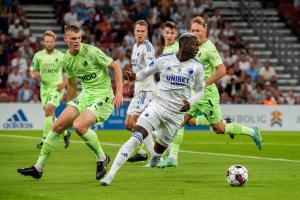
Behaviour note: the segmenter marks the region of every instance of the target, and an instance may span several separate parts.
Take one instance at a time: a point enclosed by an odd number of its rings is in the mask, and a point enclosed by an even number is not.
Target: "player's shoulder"
[[[190,61],[195,68],[200,70],[200,71],[204,70],[204,66],[201,62],[201,61],[196,60],[198,59],[192,58],[194,59],[190,59]]]
[[[65,53],[57,49],[53,50],[56,52],[54,53],[60,56],[63,56],[64,54]]]
[[[154,51],[154,50],[153,46],[149,40],[145,40],[143,44],[143,45],[147,52],[149,52]]]
[[[34,54],[35,57],[39,57],[45,55],[46,51],[47,50],[43,49],[38,51]]]
[[[157,58],[164,59],[171,57],[176,53],[162,53],[162,54],[157,57]]]

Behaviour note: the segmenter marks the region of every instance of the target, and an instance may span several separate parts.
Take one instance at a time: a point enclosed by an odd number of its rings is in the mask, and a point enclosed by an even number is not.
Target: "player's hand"
[[[126,70],[123,72],[123,76],[126,81],[133,82],[136,80],[136,74],[131,70]]]
[[[190,104],[187,100],[183,100],[183,104],[184,104],[181,109],[180,112],[187,112],[190,108]]]
[[[123,103],[123,95],[121,94],[116,94],[113,100],[113,102],[115,106],[115,108],[118,108],[116,109],[120,108]]]
[[[36,80],[40,78],[40,73],[37,71],[32,71],[31,74],[32,78],[36,79]]]
[[[65,84],[63,83],[58,84],[56,86],[56,90],[59,91],[63,90],[65,86]]]
[[[129,94],[132,90],[134,86],[134,82],[132,82],[125,80],[123,84],[123,90],[125,94]]]

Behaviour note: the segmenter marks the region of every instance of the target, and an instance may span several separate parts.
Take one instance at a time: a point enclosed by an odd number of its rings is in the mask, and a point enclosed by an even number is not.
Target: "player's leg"
[[[152,92],[150,92],[142,91],[135,95],[128,108],[127,114],[130,124],[127,129],[132,128],[134,128],[138,117],[140,115],[150,102],[152,97]],[[148,137],[144,139],[137,153],[131,157],[126,161],[130,162],[134,162],[145,161],[148,159],[147,151],[152,152],[153,150],[154,144],[152,134],[151,137]],[[125,125],[127,124],[127,120],[125,120]]]
[[[72,126],[73,122],[75,119],[79,114],[79,113],[78,109],[72,106],[68,106],[54,123],[52,127],[52,129],[47,136],[45,141],[42,147],[40,154],[36,163],[34,166],[27,168],[19,168],[17,171],[23,175],[27,176],[27,175],[31,176],[36,179],[39,179],[42,175],[43,170],[46,164],[49,157],[56,147],[59,139],[60,134],[66,129]]]
[[[97,134],[89,127],[97,123],[101,123],[105,121],[110,116],[114,109],[114,106],[111,99],[107,97],[108,98],[97,97],[95,98],[91,97],[85,104],[90,104],[76,119],[73,124],[75,130],[85,142],[90,149],[94,152],[97,161],[96,166],[96,179],[102,178],[106,172],[106,168],[111,159],[105,154],[101,146]]]
[[[54,121],[55,115],[55,108],[52,104],[48,104],[44,107],[45,117],[43,131],[43,135],[42,142],[39,144],[37,146],[38,149],[41,149],[44,142],[49,132],[50,131]]]
[[[178,135],[178,131],[177,131],[184,120],[184,116],[183,114],[173,115],[165,114],[164,119],[165,122],[164,127],[160,129],[160,131],[156,140],[156,144],[155,144],[153,157],[151,158],[150,165],[152,167],[158,167],[165,168],[161,165],[160,161],[161,155],[170,144],[172,142],[171,146],[172,145],[173,145],[177,133]],[[177,157],[179,146],[176,150],[173,146],[173,152],[171,152],[172,150],[172,146],[170,151],[169,158],[162,162],[164,163],[162,164],[167,164],[167,160],[172,160],[172,158],[175,162],[174,165],[177,166]],[[172,155],[172,153],[174,154],[176,155]],[[181,142],[179,145],[180,146]]]
[[[111,168],[107,174],[104,178],[100,180],[100,184],[103,185],[110,185],[115,176],[117,172],[125,163],[128,159],[128,156],[142,143],[143,139],[149,136],[149,132],[150,134],[154,129],[158,127],[160,123],[160,118],[156,111],[155,105],[149,105],[149,106],[141,115],[138,119],[137,124],[133,133],[132,137],[130,137],[128,141],[124,143],[118,152],[116,157],[113,163]]]
[[[258,149],[262,149],[262,140],[260,132],[258,128],[256,127],[250,128],[237,123],[232,123],[226,124],[224,123],[221,111],[219,102],[217,101],[210,101],[209,103],[204,105],[204,110],[203,112],[206,118],[210,121],[212,129],[213,129],[215,133],[219,134],[246,135],[250,136],[255,143]]]
[[[177,133],[174,138],[170,146],[170,151],[168,157],[159,164],[158,167],[164,168],[169,167],[177,167],[178,165],[178,155],[180,147],[183,141],[184,135],[184,125],[190,121],[194,115],[199,112],[197,106],[191,106],[191,108],[188,113],[187,112],[184,116],[184,120],[181,126],[182,126]]]

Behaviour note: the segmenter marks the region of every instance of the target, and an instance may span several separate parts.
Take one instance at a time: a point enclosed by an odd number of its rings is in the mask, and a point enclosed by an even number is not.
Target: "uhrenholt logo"
[[[4,124],[3,122],[3,128],[8,129],[29,129],[33,128],[33,124],[29,122],[27,118],[22,109],[20,109],[9,118],[7,120]]]

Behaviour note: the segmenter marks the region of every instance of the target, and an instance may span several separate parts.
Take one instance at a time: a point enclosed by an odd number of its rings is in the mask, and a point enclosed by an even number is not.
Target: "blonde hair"
[[[47,30],[49,31],[45,31],[45,34],[44,32],[43,38],[45,38],[45,36],[50,36],[54,38],[55,39],[56,39],[56,35],[53,31]]]
[[[198,17],[194,17],[192,20],[191,24],[195,23],[199,23],[197,24],[204,26],[202,27],[207,28],[207,25],[203,17],[197,16]]]
[[[142,26],[145,26],[148,30],[148,23],[144,20],[139,20],[135,22],[133,26],[133,28],[134,30],[137,24],[138,24]]]

